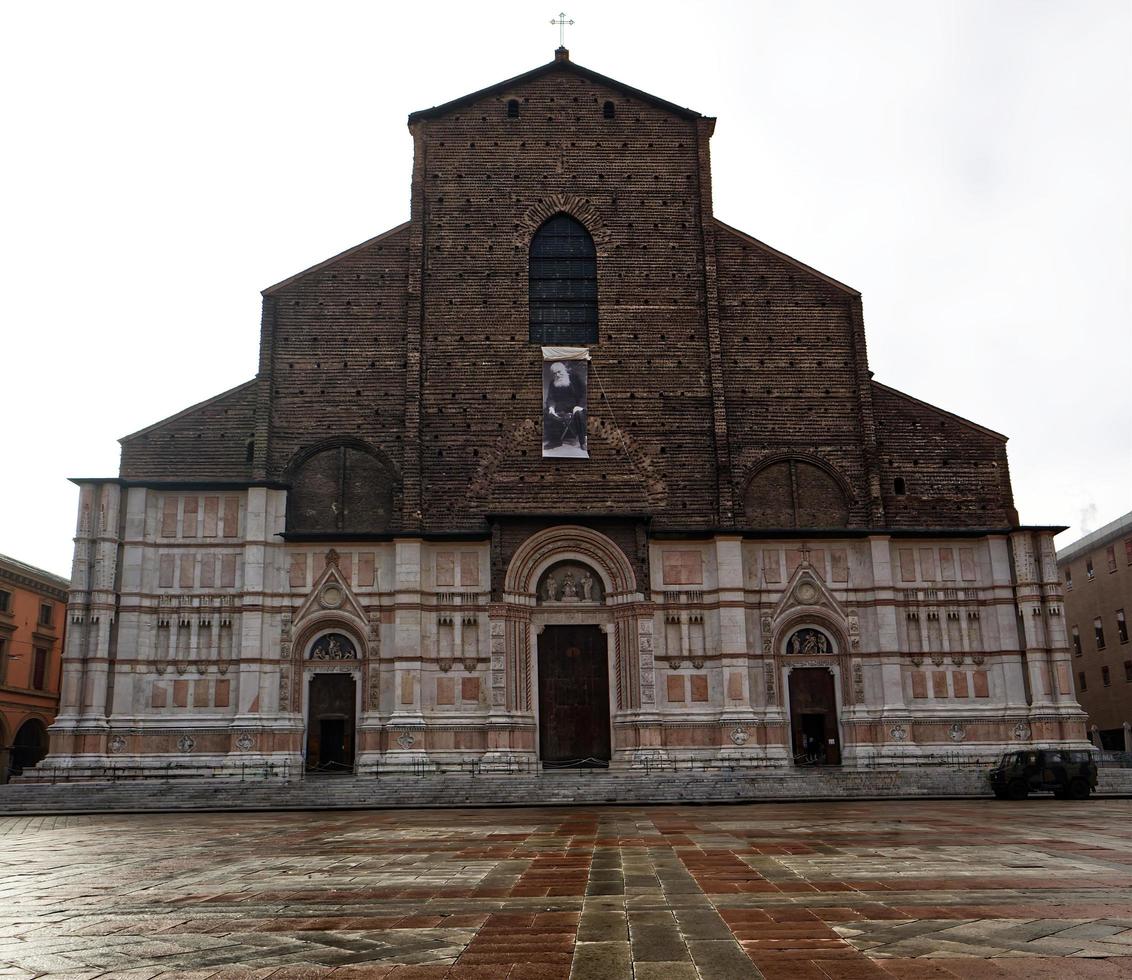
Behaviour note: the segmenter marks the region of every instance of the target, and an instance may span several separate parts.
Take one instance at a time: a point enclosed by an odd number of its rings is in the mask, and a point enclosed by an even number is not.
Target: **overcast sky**
[[[1014,495],[1024,523],[1071,525],[1060,546],[1132,509],[1132,6],[1127,0],[876,0],[611,3],[572,3],[567,45],[575,62],[719,119],[712,147],[716,216],[863,292],[871,364],[878,380],[1009,435]],[[3,151],[0,156],[3,410],[0,551],[67,576],[78,492],[66,477],[116,475],[120,437],[255,376],[260,290],[408,218],[411,147],[405,116],[543,64],[556,48],[555,9],[532,3],[142,2],[41,2],[5,4],[0,15]]]

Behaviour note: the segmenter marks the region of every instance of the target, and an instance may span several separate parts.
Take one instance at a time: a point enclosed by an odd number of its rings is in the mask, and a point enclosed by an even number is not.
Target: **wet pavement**
[[[716,980],[764,977],[801,980],[1132,977],[1132,804],[1124,800],[1072,802],[1036,799],[1014,803],[983,801],[895,801],[695,807],[598,807],[474,810],[0,817],[0,977],[376,978],[395,980]]]

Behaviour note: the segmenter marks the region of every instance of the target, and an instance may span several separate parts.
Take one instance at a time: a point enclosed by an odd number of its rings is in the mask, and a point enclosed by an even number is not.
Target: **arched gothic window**
[[[597,304],[596,251],[593,240],[582,224],[568,215],[560,213],[547,220],[533,236],[529,256],[529,305],[531,342],[558,345],[597,343]]]

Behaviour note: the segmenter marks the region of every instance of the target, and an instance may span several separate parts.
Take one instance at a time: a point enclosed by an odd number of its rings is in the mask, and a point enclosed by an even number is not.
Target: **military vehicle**
[[[1036,748],[1006,752],[989,774],[988,778],[995,797],[1001,799],[1023,799],[1031,792],[1052,792],[1056,798],[1086,799],[1097,785],[1097,766],[1094,753],[1088,750],[1069,750],[1058,748]]]

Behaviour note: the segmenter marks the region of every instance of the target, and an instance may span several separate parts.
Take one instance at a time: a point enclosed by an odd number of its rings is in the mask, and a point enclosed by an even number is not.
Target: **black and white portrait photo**
[[[588,385],[588,361],[576,359],[548,359],[543,363],[543,457],[558,457],[588,458],[586,424]]]

